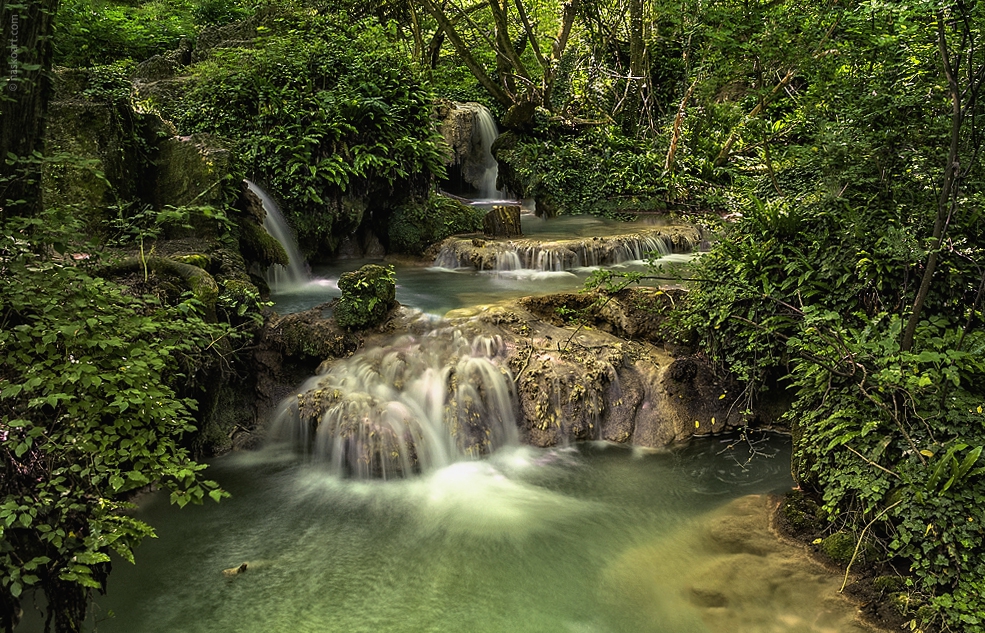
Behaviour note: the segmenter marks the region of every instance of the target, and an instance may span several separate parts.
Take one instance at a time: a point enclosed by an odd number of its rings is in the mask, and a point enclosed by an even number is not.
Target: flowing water
[[[265,275],[265,279],[273,294],[295,292],[309,285],[312,281],[311,277],[307,270],[305,261],[298,248],[296,239],[291,229],[275,201],[259,186],[247,180],[246,182],[250,190],[261,199],[265,214],[263,225],[264,229],[282,245],[288,257],[288,265],[272,264]]]
[[[493,155],[491,149],[493,143],[499,134],[495,120],[490,110],[476,103],[476,125],[473,134],[477,132],[480,138],[481,152],[484,158],[483,172],[479,194],[484,199],[502,199],[506,197],[505,191],[497,189],[498,164]]]
[[[694,544],[700,516],[742,495],[789,488],[789,452],[785,439],[773,436],[757,447],[759,454],[750,460],[748,445],[734,439],[705,439],[673,452],[650,454],[601,445],[546,450],[511,446],[483,460],[454,463],[417,478],[386,482],[339,478],[321,465],[275,449],[217,459],[209,471],[233,496],[221,503],[176,510],[161,493],[142,500],[139,516],[157,527],[159,537],[140,546],[137,566],[116,562],[107,595],[97,601],[100,633],[476,632],[699,633],[742,629],[717,628],[689,598],[684,586],[702,547]],[[630,562],[649,555],[648,571],[661,577],[660,615],[654,616],[652,599],[637,600],[631,588],[638,574]],[[765,596],[757,611],[760,623],[773,621],[777,608]],[[221,571],[247,563],[247,572],[227,578]],[[654,556],[654,546],[668,552]]]
[[[329,464],[334,475],[389,478],[431,472],[518,442],[513,376],[504,367],[507,348],[499,336],[469,337],[459,329],[443,323],[430,328],[424,335],[402,335],[382,346],[360,350],[351,357],[334,363],[324,374],[314,377],[297,389],[298,397],[286,399],[272,422],[271,437],[300,449],[314,460]]]
[[[525,296],[578,290],[597,266],[581,266],[555,271],[548,255],[523,256],[541,264],[541,268],[525,267],[518,254],[516,263],[503,266],[496,270],[478,271],[472,268],[433,265],[425,267],[399,263],[395,264],[397,280],[397,300],[403,305],[441,316],[449,310]],[[525,212],[521,216],[521,225],[525,236],[545,240],[576,237],[608,237],[627,233],[651,231],[660,227],[664,221],[656,217],[630,223],[587,216],[566,216],[545,220]],[[339,296],[337,281],[342,273],[356,269],[367,263],[379,263],[379,260],[352,259],[312,267],[312,279],[307,283],[272,296],[277,312],[283,314],[297,312],[320,304]],[[666,276],[686,272],[686,265],[697,253],[674,253],[659,256],[654,262],[667,267]],[[646,249],[638,249],[635,254],[628,255],[619,263],[607,265],[615,271],[647,271]]]

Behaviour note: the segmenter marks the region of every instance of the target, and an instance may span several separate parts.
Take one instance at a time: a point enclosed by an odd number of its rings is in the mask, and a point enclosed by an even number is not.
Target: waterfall
[[[662,257],[676,251],[690,252],[693,245],[657,231],[607,237],[585,238],[547,242],[525,239],[506,242],[486,242],[480,247],[475,246],[471,240],[453,240],[445,243],[437,254],[433,265],[446,268],[456,268],[467,267],[504,272],[522,270],[530,270],[542,272],[559,272],[590,267],[609,266],[633,262],[641,262],[651,256]]]
[[[491,148],[493,143],[499,135],[498,129],[494,118],[489,110],[480,104],[471,104],[476,115],[476,124],[473,130],[473,137],[478,134],[481,148],[482,164],[483,169],[479,191],[481,198],[488,199],[502,199],[506,197],[504,191],[498,190],[496,186],[498,174],[498,164],[492,153]]]
[[[453,463],[486,454],[499,447],[517,442],[513,382],[511,374],[503,366],[506,350],[499,337],[467,337],[459,328],[441,327],[421,336],[403,335],[387,345],[365,350],[334,364],[326,372],[309,380],[296,395],[284,400],[275,419],[272,437],[290,441],[343,476],[391,478],[435,470]]]
[[[265,230],[282,245],[288,257],[288,266],[272,264],[264,276],[272,292],[277,293],[287,291],[304,285],[310,281],[310,276],[306,268],[304,259],[299,250],[294,235],[274,200],[262,189],[253,182],[246,180],[248,187],[261,200],[265,213],[263,224]]]

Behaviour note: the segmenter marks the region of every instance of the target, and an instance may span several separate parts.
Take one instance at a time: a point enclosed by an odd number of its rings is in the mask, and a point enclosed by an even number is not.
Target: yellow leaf
[[[919,452],[924,456],[927,457],[933,457],[934,453],[928,449],[924,449]]]
[[[983,408],[980,404],[977,408],[977,412],[980,414],[984,413],[983,412]]]
[[[711,417],[711,425],[713,426],[715,423],[715,416]]]
[[[698,422],[696,419],[695,424],[695,428],[699,428],[700,426],[699,420]]]
[[[719,398],[719,400],[724,399],[726,396],[727,391],[726,393],[723,393]]]

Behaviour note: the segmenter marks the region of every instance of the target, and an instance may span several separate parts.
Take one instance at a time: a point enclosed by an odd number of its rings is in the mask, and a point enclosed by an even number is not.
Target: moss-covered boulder
[[[227,193],[221,184],[231,172],[231,156],[229,150],[205,133],[186,137],[174,136],[161,142],[155,159],[156,169],[154,187],[154,203],[157,208],[168,206],[178,207],[191,205],[200,206],[210,205],[221,206],[227,202]]]
[[[147,135],[150,116],[135,112],[130,103],[130,84],[123,71],[114,67],[101,67],[90,69],[59,69],[54,74],[54,94],[48,109],[45,134],[45,153],[47,157],[43,167],[43,184],[46,206],[74,207],[76,217],[82,218],[90,234],[99,234],[106,220],[106,209],[112,205],[128,202],[136,196],[149,165],[143,139]]]
[[[388,231],[390,251],[414,255],[421,255],[427,247],[455,234],[479,231],[482,227],[483,211],[465,204],[458,200],[440,195],[434,195],[424,201],[412,199],[396,208],[390,217]]]
[[[378,324],[384,320],[388,312],[396,305],[395,296],[395,276],[393,268],[370,264],[355,271],[343,274],[339,280],[339,288],[342,294],[333,312],[338,325],[347,329],[364,329]]]

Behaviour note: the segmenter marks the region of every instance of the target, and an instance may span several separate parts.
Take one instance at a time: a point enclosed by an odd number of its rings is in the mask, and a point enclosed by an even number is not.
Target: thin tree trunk
[[[465,65],[492,97],[505,107],[513,106],[513,100],[502,87],[492,80],[471,53],[452,23],[440,8],[435,5],[434,0],[424,0],[424,6],[436,21],[441,29],[452,44]]]
[[[761,100],[749,114],[745,118],[745,120],[751,120],[758,116],[770,101],[791,81],[795,74],[795,69],[790,69],[786,74],[767,96]],[[731,149],[738,137],[738,133],[744,125],[740,122],[732,131],[721,151],[716,157],[714,163],[715,167],[720,167],[726,163],[731,153]]]
[[[43,150],[45,115],[53,91],[51,77],[53,22],[59,0],[34,0],[20,4],[4,1],[0,16],[2,20],[2,45],[4,52],[3,77],[0,81],[0,180],[0,218],[37,215],[43,209],[40,154]],[[11,154],[15,157],[9,165],[7,159]]]
[[[668,172],[672,172],[674,165],[675,156],[680,136],[680,129],[686,108],[687,104],[698,84],[699,79],[696,78],[686,92],[681,102],[674,120],[672,135],[665,162],[664,170]]]
[[[552,48],[552,60],[549,71],[545,71],[543,104],[546,108],[550,104],[556,76],[555,72],[558,64],[565,52],[572,28],[575,16],[579,6],[579,0],[569,0],[563,5],[561,26]]]
[[[908,352],[912,349],[916,329],[931,286],[944,236],[945,224],[950,212],[955,183],[960,170],[958,155],[963,118],[960,87],[952,65],[944,30],[944,16],[938,11],[938,43],[945,74],[951,95],[952,107],[951,135],[949,151],[937,207],[937,211],[932,238],[932,247],[929,253],[921,280],[901,342],[901,349]]]
[[[640,119],[640,109],[643,102],[643,92],[646,84],[644,74],[645,47],[643,33],[643,0],[629,0],[629,9],[630,63],[627,91],[626,104],[624,108],[623,125],[624,132],[630,136],[635,135],[639,127]]]

